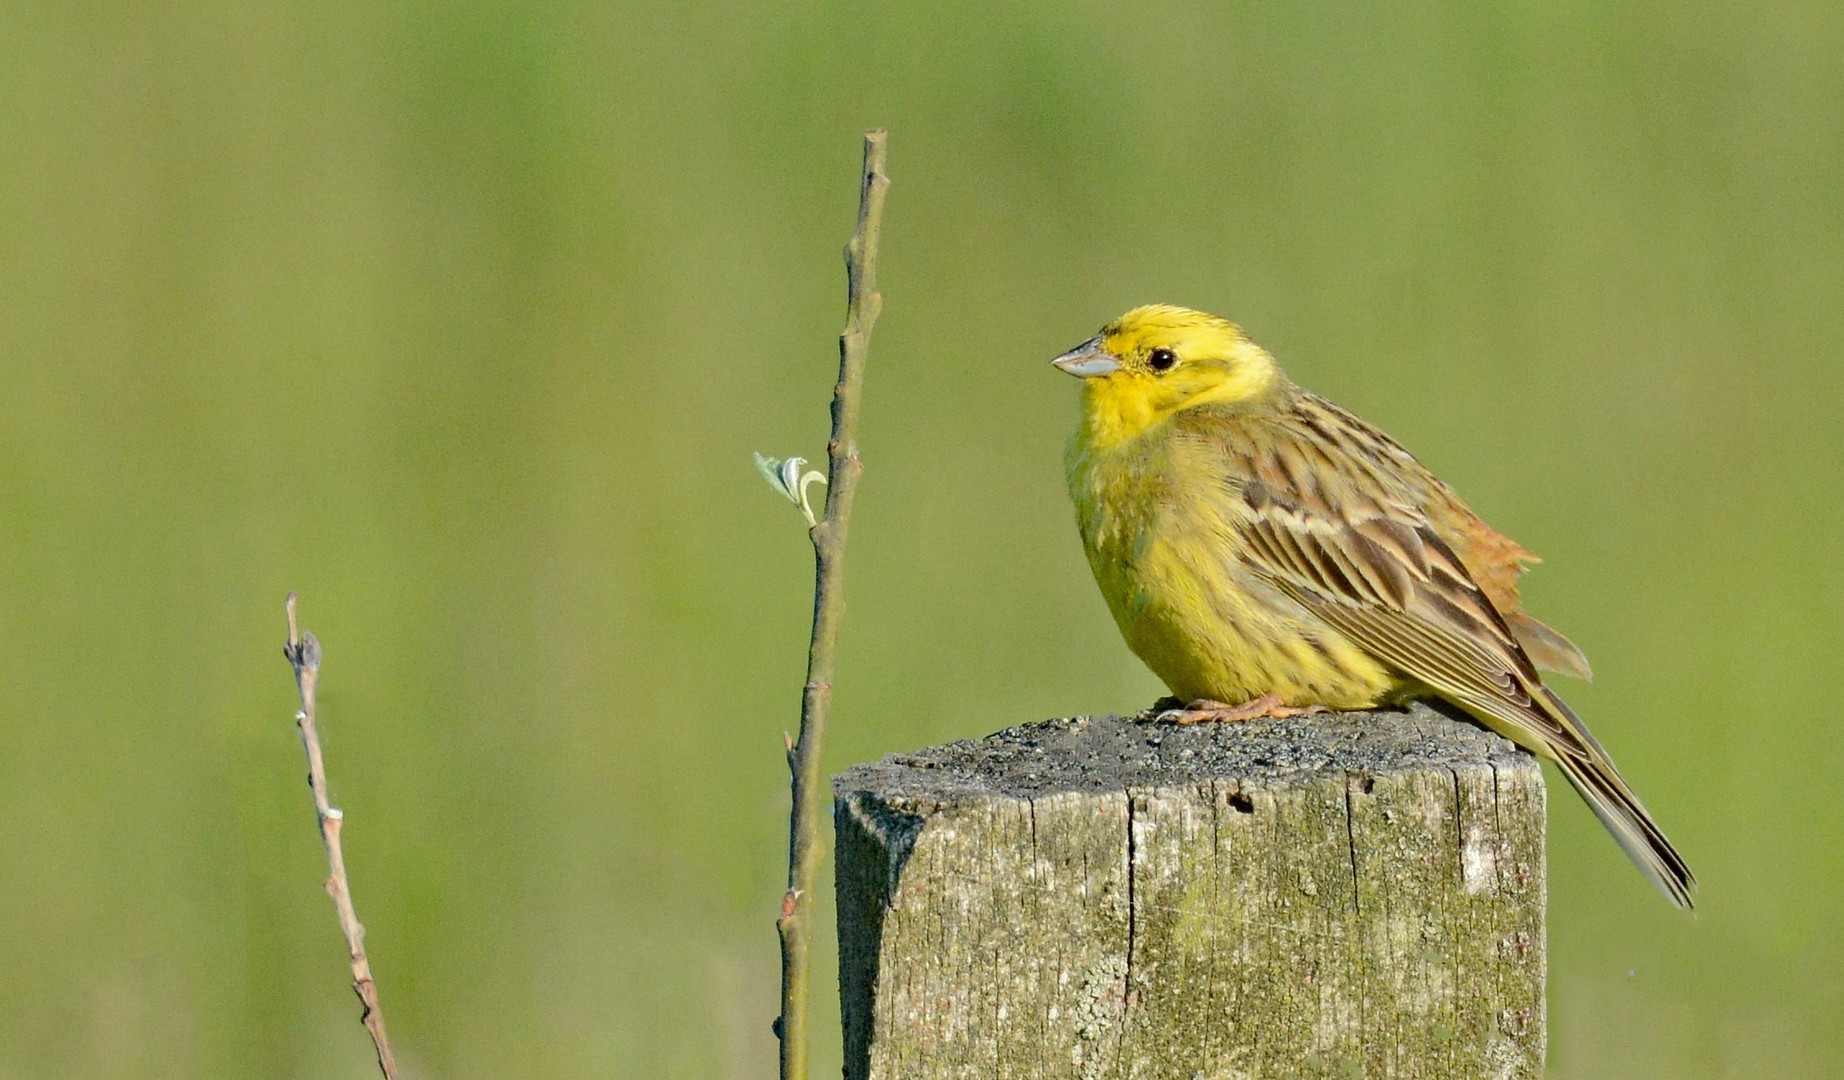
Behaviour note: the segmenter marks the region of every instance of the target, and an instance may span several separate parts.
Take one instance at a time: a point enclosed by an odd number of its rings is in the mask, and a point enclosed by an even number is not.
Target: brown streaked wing
[[[1592,668],[1581,650],[1560,633],[1522,612],[1517,581],[1528,566],[1542,559],[1481,520],[1449,485],[1432,475],[1409,451],[1365,420],[1314,394],[1302,392],[1292,404],[1293,419],[1305,430],[1311,432],[1317,445],[1336,447],[1355,469],[1373,484],[1392,491],[1423,513],[1429,527],[1456,553],[1471,578],[1503,618],[1527,656],[1537,667],[1584,679],[1592,679]]]
[[[1284,486],[1289,470],[1249,460],[1242,495],[1251,513],[1245,528],[1244,560],[1261,576],[1376,658],[1461,703],[1494,716],[1567,754],[1591,755],[1583,737],[1542,709],[1534,698],[1541,679],[1502,616],[1469,574],[1465,565],[1416,509],[1366,497],[1340,498],[1354,487],[1350,475],[1318,476],[1305,494]],[[1291,448],[1282,443],[1270,447],[1272,457],[1287,457]],[[1248,452],[1225,448],[1235,458]]]

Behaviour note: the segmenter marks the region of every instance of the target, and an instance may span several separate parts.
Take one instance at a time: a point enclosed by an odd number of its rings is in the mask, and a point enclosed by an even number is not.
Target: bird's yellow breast
[[[1240,497],[1241,479],[1228,475],[1221,454],[1164,422],[1128,439],[1093,438],[1090,424],[1080,427],[1067,455],[1068,478],[1086,554],[1098,584],[1130,648],[1183,700],[1210,699],[1235,705],[1272,692],[1287,704],[1369,708],[1392,697],[1399,680],[1341,636],[1253,575],[1244,562],[1242,526],[1250,513]]]

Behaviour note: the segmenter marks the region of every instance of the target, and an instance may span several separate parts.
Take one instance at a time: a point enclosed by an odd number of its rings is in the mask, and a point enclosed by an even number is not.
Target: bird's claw
[[[1206,722],[1230,723],[1268,717],[1285,718],[1325,713],[1331,710],[1321,705],[1298,707],[1286,705],[1276,695],[1269,693],[1239,705],[1230,705],[1210,699],[1195,700],[1182,707],[1171,707],[1155,713],[1154,720],[1185,725]],[[1155,707],[1163,704],[1170,699],[1162,699]]]

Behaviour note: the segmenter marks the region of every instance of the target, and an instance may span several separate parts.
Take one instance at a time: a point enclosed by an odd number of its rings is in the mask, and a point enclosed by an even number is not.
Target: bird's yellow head
[[[1237,325],[1216,316],[1175,306],[1152,305],[1135,308],[1103,328],[1098,335],[1052,361],[1061,370],[1084,379],[1083,410],[1089,440],[1108,444],[1136,436],[1179,410],[1207,404],[1234,405],[1262,400],[1286,382],[1270,354],[1248,339]]]

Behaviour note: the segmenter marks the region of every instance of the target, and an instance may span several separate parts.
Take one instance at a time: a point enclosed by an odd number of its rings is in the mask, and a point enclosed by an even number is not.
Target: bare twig
[[[799,738],[787,748],[792,781],[788,886],[777,923],[783,962],[782,1007],[776,1030],[780,1040],[780,1080],[806,1080],[808,1073],[809,1011],[811,959],[811,894],[825,852],[820,837],[823,803],[822,747],[831,700],[838,632],[843,613],[842,576],[844,546],[856,482],[863,468],[856,449],[862,382],[868,343],[882,303],[875,284],[878,241],[888,179],[884,171],[886,132],[876,129],[865,134],[857,229],[845,250],[848,278],[847,322],[840,339],[840,372],[833,398],[826,511],[809,532],[817,556],[814,613]]]
[[[382,1075],[388,1080],[396,1080],[396,1069],[386,1034],[377,990],[363,945],[364,928],[355,915],[341,844],[342,811],[329,805],[325,765],[315,723],[315,693],[322,649],[312,633],[299,633],[296,615],[296,593],[289,593],[286,603],[288,638],[284,651],[294,671],[300,695],[300,709],[295,716],[309,763],[309,780],[331,874],[324,885],[335,904],[339,924],[348,948],[354,990],[363,1004],[362,1022],[372,1037]]]

